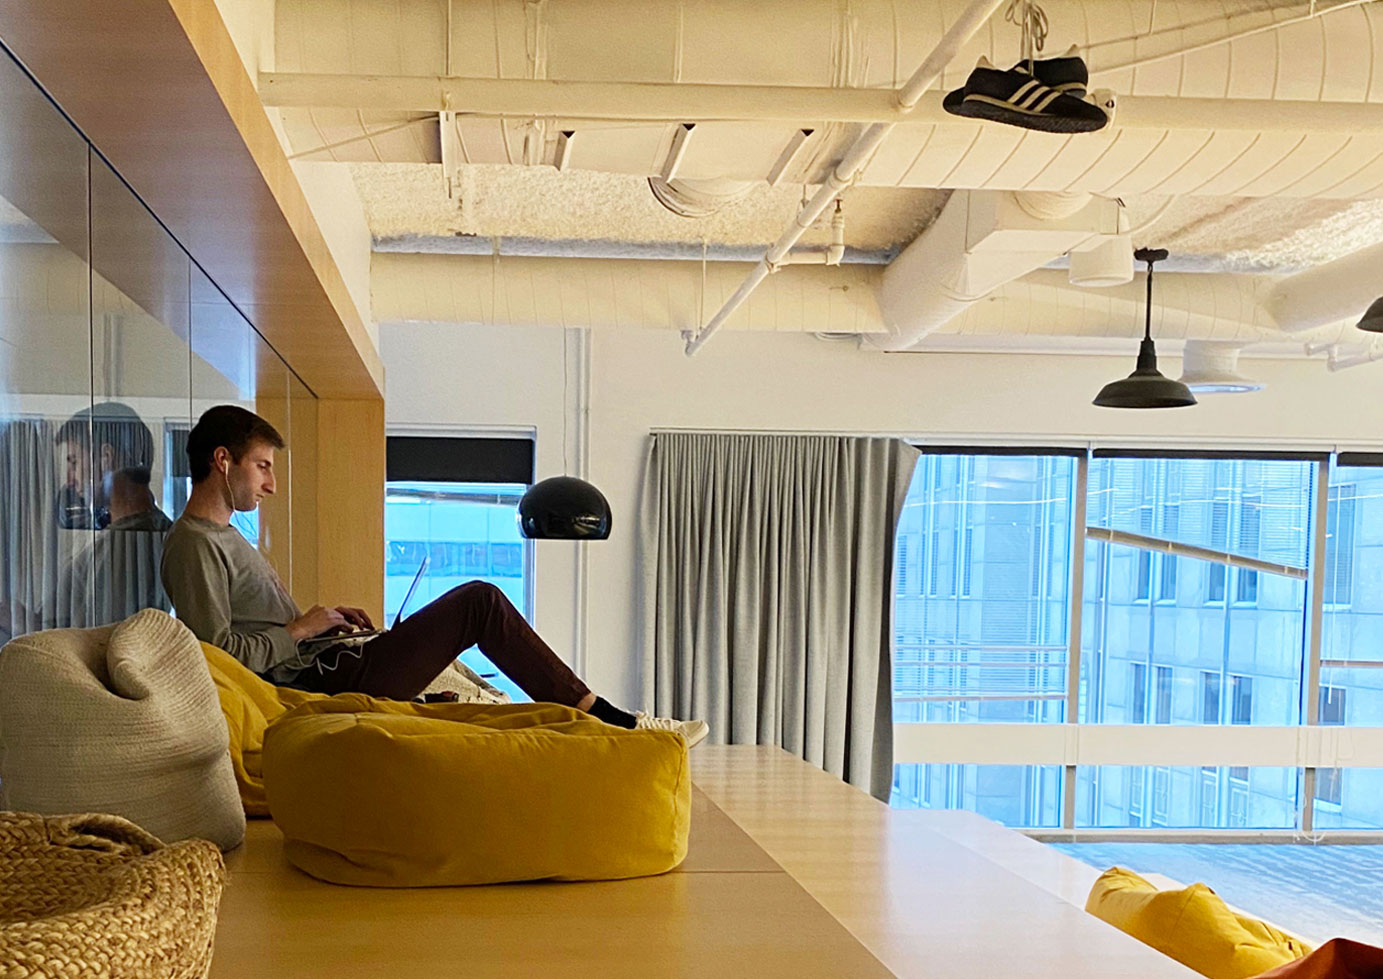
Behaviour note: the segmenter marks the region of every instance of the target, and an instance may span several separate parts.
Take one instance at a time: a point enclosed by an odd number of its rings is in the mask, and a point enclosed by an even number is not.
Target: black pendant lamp
[[[1377,333],[1383,333],[1383,298],[1379,298],[1373,302],[1357,325],[1358,329],[1365,331]]]
[[[517,520],[521,536],[530,539],[577,540],[605,540],[610,536],[612,521],[611,507],[603,494],[591,483],[573,476],[562,475],[547,478],[535,483],[524,493],[518,505]],[[562,439],[564,472],[567,460],[567,387],[568,377],[567,336],[563,335],[563,422]]]
[[[1126,378],[1111,382],[1103,387],[1092,403],[1097,406],[1119,408],[1169,408],[1195,405],[1197,401],[1188,387],[1179,381],[1167,378],[1158,371],[1155,348],[1151,335],[1152,284],[1154,263],[1167,258],[1169,253],[1164,249],[1137,249],[1134,254],[1135,260],[1147,263],[1147,294],[1145,336],[1141,342],[1135,370]]]
[[[518,522],[522,536],[531,539],[603,540],[609,537],[612,524],[611,508],[605,497],[594,485],[578,478],[564,475],[547,478],[531,486],[523,496],[518,506]]]

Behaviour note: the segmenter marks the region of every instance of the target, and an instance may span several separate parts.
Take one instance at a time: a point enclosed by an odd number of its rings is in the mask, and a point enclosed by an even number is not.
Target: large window
[[[1087,523],[1115,534],[1085,541],[1085,601],[1082,619],[1082,720],[1094,723],[1220,723],[1207,717],[1206,700],[1225,690],[1232,701],[1224,723],[1295,724],[1302,676],[1307,546],[1315,463],[1307,461],[1118,456],[1094,457],[1088,473]],[[1125,700],[1124,677],[1135,664],[1156,671],[1155,705]],[[1214,552],[1299,569],[1297,577],[1270,573],[1209,557]],[[1160,586],[1153,604],[1139,602],[1144,565],[1151,558],[1160,565]],[[1200,549],[1189,555],[1168,552],[1178,544]],[[1232,601],[1225,603],[1226,579],[1232,584]],[[1251,714],[1248,707],[1256,694],[1260,706]]]
[[[899,721],[1058,722],[1064,718],[1067,647],[1067,616],[1075,459],[1059,456],[937,454],[921,459],[906,499],[898,533],[895,590],[895,705]],[[919,556],[926,576],[911,573],[913,556]]]
[[[532,544],[520,537],[516,517],[517,505],[532,478],[532,441],[526,438],[412,437],[389,436],[388,445],[388,474],[385,522],[386,543],[385,620],[392,624],[420,568],[426,568],[404,611],[409,615],[453,588],[474,580],[496,585],[525,617],[532,620]],[[461,656],[463,662],[518,701],[530,699],[473,646]]]
[[[1324,602],[1318,723],[1332,726],[1383,727],[1383,590],[1375,585],[1383,579],[1383,457],[1342,453],[1330,474],[1323,594]],[[1383,768],[1336,768],[1317,771],[1315,789],[1315,825],[1322,828],[1383,828]]]
[[[1013,825],[1103,828],[1383,828],[1383,768],[1297,768],[1264,755],[1240,736],[1208,735],[1202,761],[1183,736],[1161,737],[1152,726],[1289,727],[1307,724],[1383,727],[1383,597],[1362,584],[1383,579],[1383,456],[1094,451],[1083,464],[1078,454],[987,451],[923,455],[897,532],[899,551],[928,569],[925,592],[900,571],[895,610],[895,718],[904,725],[994,722],[1004,727],[901,737],[894,805],[970,808]],[[1023,724],[1081,723],[1088,731],[1077,740],[1025,734]],[[1079,621],[1076,689],[1067,687],[1069,622]],[[1317,637],[1310,634],[1313,582],[1319,582],[1324,627]],[[1319,699],[1306,710],[1316,673],[1311,655],[1320,641]],[[1075,494],[1084,495],[1084,526],[1076,528]],[[1118,764],[1119,756],[1159,760],[1164,764]],[[1072,609],[1072,583],[1080,580],[1081,607]],[[1349,742],[1333,754],[1347,767]],[[1134,735],[1129,726],[1149,725],[1147,737]],[[1329,492],[1317,494],[1329,465]],[[1054,792],[1064,799],[1053,817]]]

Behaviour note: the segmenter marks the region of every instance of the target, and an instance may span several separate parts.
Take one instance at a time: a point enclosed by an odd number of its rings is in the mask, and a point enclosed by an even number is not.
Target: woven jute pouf
[[[199,979],[209,973],[219,903],[224,881],[224,866],[219,848],[206,840],[189,840],[167,845],[126,819],[107,815],[73,815],[49,817],[25,813],[0,813],[0,979]]]

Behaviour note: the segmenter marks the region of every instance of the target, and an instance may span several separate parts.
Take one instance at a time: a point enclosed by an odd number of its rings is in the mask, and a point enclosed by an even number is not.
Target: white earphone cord
[[[300,651],[292,658],[282,663],[292,669],[308,669],[315,665],[319,673],[334,671],[339,668],[341,656],[346,653],[360,659],[364,653],[358,647],[354,648],[344,644],[337,652],[332,665],[327,665],[324,660],[324,655],[332,648],[328,647],[304,660],[304,654]],[[238,510],[234,494],[228,477],[228,463],[223,463],[221,468],[233,515]]]

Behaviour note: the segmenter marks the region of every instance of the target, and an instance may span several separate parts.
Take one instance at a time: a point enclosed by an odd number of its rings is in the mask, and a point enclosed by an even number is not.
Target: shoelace
[[[680,723],[674,719],[655,717],[642,712],[636,713],[636,719],[639,724],[646,728],[665,730],[676,730],[680,727]]]
[[[1048,33],[1049,25],[1046,13],[1039,5],[1029,0],[1012,0],[1005,13],[1006,22],[1020,26],[1023,32],[1022,49],[1022,58],[1031,64],[1036,54],[1042,52]]]

